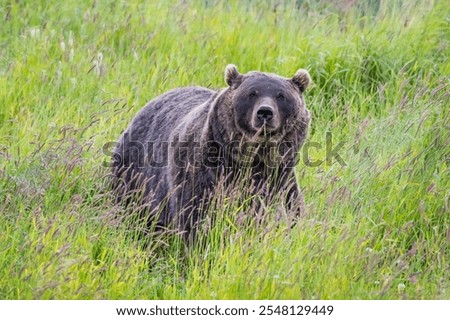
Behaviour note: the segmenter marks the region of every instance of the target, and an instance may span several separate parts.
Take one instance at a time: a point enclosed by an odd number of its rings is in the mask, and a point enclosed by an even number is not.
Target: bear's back
[[[201,87],[183,87],[171,90],[157,97],[149,102],[136,116],[127,130],[132,141],[148,142],[149,141],[168,141],[170,135],[175,126],[180,122],[180,120],[196,107],[205,102],[213,96],[215,92],[209,89]]]

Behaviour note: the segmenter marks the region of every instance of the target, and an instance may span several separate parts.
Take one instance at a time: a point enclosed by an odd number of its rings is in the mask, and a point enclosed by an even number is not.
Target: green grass
[[[347,6],[338,1],[244,2],[232,1],[179,1],[144,3],[137,1],[0,1],[0,299],[376,299],[450,299],[450,98],[450,5],[448,1],[369,1]],[[315,85],[305,96],[313,117],[309,141],[321,143],[324,147],[310,150],[311,160],[325,159],[327,131],[332,134],[333,142],[344,141],[341,153],[345,167],[335,161],[314,167],[301,164],[297,171],[309,212],[291,231],[271,219],[259,226],[241,221],[247,213],[244,205],[231,201],[213,210],[219,221],[198,246],[187,252],[177,237],[155,238],[144,244],[135,226],[122,208],[113,204],[106,185],[108,170],[103,164],[109,158],[101,150],[105,143],[115,141],[137,111],[152,98],[172,88],[192,84],[223,88],[223,70],[227,63],[235,63],[241,71],[261,70],[291,77],[300,66],[309,70]]]

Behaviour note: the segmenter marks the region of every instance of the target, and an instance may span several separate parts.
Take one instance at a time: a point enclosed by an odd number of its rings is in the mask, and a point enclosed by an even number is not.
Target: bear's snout
[[[272,120],[274,114],[273,113],[273,109],[269,106],[262,105],[257,111],[256,116],[258,120],[268,122]]]
[[[268,99],[265,99],[259,103],[255,109],[253,113],[252,125],[256,131],[264,127],[266,130],[273,131],[279,128],[280,123],[277,106]]]

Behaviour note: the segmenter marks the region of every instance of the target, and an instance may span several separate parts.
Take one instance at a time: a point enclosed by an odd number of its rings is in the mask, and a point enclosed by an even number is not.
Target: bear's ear
[[[225,70],[225,80],[227,84],[231,87],[236,87],[240,84],[242,77],[242,76],[238,71],[236,66],[232,64],[228,64]]]
[[[307,70],[303,69],[299,69],[295,74],[291,80],[299,89],[302,94],[307,88],[311,81],[310,75],[309,74]]]

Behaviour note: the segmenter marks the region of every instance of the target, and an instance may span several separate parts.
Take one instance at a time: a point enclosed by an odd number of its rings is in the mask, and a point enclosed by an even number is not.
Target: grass
[[[450,4],[445,1],[370,1],[354,4],[350,1],[229,2],[225,1],[165,2],[115,1],[35,1],[21,2],[0,0],[0,295],[0,299],[450,299],[450,174],[450,96]],[[193,84],[219,88],[224,86],[223,71],[227,63],[235,63],[241,71],[260,70],[291,76],[300,66],[309,70],[315,84],[305,97],[314,117],[308,141],[321,143],[322,148],[308,148],[310,161],[326,159],[326,134],[331,133],[334,143],[344,142],[339,154],[345,163],[344,167],[335,160],[308,167],[305,157],[297,171],[309,212],[291,231],[271,220],[261,226],[239,222],[248,212],[239,202],[213,208],[218,220],[199,246],[186,253],[182,243],[174,237],[152,239],[145,245],[122,208],[113,204],[107,188],[108,156],[101,146],[116,140],[136,112],[150,99],[172,88]]]

